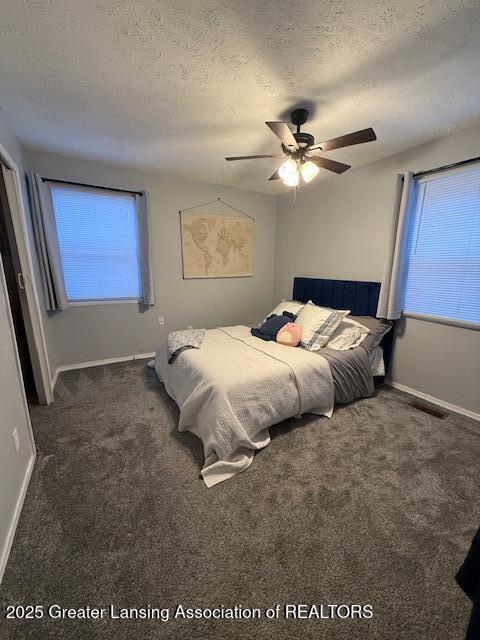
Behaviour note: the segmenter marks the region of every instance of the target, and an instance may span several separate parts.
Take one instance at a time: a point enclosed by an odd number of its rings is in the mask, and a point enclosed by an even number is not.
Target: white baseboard
[[[13,516],[8,531],[7,536],[0,555],[0,584],[1,584],[14,538],[17,526],[27,490],[32,472],[36,456],[33,452],[28,463],[17,500]]]
[[[61,366],[57,368],[53,377],[52,384],[54,388],[59,376],[60,372],[86,368],[123,362],[135,360],[148,359],[155,357],[155,351],[150,353],[136,354],[132,355],[112,358],[101,360],[84,362]]]
[[[52,397],[57,382],[60,371],[60,370],[58,367],[55,371],[51,380],[51,387]]]
[[[385,379],[385,384],[402,391],[410,394],[437,405],[450,411],[466,416],[475,420],[480,421],[480,414],[474,412],[463,408],[417,390],[398,383],[389,379]]]

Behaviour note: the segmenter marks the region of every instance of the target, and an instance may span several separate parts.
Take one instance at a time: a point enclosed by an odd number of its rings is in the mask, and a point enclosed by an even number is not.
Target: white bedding
[[[330,368],[326,360],[317,353],[263,341],[252,336],[247,326],[231,326],[207,331],[201,348],[186,350],[170,366],[165,343],[156,353],[155,369],[167,392],[176,402],[180,410],[179,431],[191,431],[202,440],[205,458],[202,476],[206,485],[210,487],[246,469],[252,462],[255,450],[265,447],[270,441],[268,427],[293,416],[307,412],[331,417],[334,404],[334,387]]]

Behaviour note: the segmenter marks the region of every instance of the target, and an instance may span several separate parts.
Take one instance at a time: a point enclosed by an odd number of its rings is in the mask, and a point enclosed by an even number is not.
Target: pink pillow
[[[297,347],[301,339],[302,330],[300,325],[292,323],[287,323],[277,332],[276,339],[277,343],[287,346]]]

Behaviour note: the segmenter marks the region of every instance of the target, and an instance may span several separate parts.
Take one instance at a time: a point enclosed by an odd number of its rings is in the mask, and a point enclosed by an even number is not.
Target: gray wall
[[[14,335],[11,327],[4,280],[2,271],[0,275],[0,463],[0,570],[5,551],[8,532],[12,522],[24,479],[33,451],[29,434],[28,418],[23,400],[23,390],[16,359]],[[21,152],[17,141],[4,115],[0,109],[0,142],[14,160],[21,166]],[[16,453],[11,433],[16,426],[20,440],[20,451]]]
[[[291,294],[294,275],[381,281],[386,254],[386,242],[390,221],[394,179],[395,174],[407,170],[419,171],[477,156],[480,148],[480,125],[459,131],[448,136],[364,167],[308,185],[298,196],[296,209],[292,211],[292,194],[281,195],[277,201],[277,226],[275,288],[275,299],[279,300]],[[480,414],[480,332],[406,318],[403,335],[397,337],[391,373],[392,379],[401,384]],[[356,149],[351,149],[353,163]]]
[[[147,172],[101,163],[27,150],[24,159],[29,170],[34,170],[45,176],[106,186],[147,190],[149,194],[153,261],[157,305],[141,314],[137,305],[130,303],[74,306],[49,318],[49,335],[53,336],[55,359],[58,366],[74,364],[155,351],[170,331],[191,326],[210,328],[214,326],[257,322],[271,309],[273,302],[275,235],[275,200],[273,196],[201,183],[164,174]],[[178,210],[204,202],[214,200],[217,196],[255,217],[254,247],[255,273],[254,277],[199,280],[183,280]],[[220,203],[201,210],[221,213],[232,213]],[[162,327],[158,325],[157,316],[164,316],[166,324]]]

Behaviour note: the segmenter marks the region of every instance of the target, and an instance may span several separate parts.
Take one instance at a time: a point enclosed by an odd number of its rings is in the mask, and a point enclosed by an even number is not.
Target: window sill
[[[114,304],[131,304],[133,303],[138,304],[142,302],[140,299],[107,299],[103,300],[97,300],[75,301],[68,301],[69,306],[94,306]]]
[[[471,322],[450,318],[446,318],[411,312],[403,312],[403,316],[407,318],[419,319],[420,320],[462,328],[470,329],[480,331],[480,323]]]

